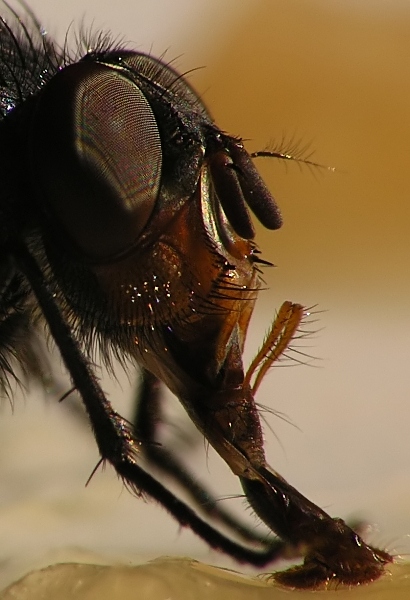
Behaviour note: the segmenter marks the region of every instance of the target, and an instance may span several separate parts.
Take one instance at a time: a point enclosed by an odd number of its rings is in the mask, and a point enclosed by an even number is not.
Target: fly
[[[43,35],[39,23],[29,10],[23,18],[4,3],[9,15],[0,22],[0,122],[2,194],[0,204],[0,365],[3,388],[14,371],[16,359],[34,375],[38,364],[31,334],[41,321],[46,323],[88,414],[102,461],[109,462],[132,492],[157,500],[181,525],[189,527],[211,546],[242,562],[263,567],[291,551],[303,557],[303,564],[272,576],[285,586],[312,589],[331,581],[352,585],[377,579],[392,558],[388,553],[368,545],[342,519],[333,519],[294,488],[266,462],[255,393],[268,369],[288,347],[305,315],[303,307],[288,301],[281,307],[259,354],[246,372],[241,360],[247,329],[260,286],[260,260],[249,208],[266,229],[277,230],[282,224],[279,208],[257,171],[241,140],[220,130],[189,83],[162,59],[114,45],[103,34],[87,41],[87,51],[74,56]],[[156,443],[162,386],[166,386],[178,397],[193,422],[238,477],[250,506],[277,538],[261,540],[216,505],[204,489],[179,465],[174,456]],[[108,362],[110,353],[133,360],[143,370],[138,412],[133,426],[114,411],[98,383],[89,356],[97,345]],[[194,508],[181,501],[139,464],[143,454],[179,482],[191,496]],[[249,543],[235,541],[215,528],[220,521]]]

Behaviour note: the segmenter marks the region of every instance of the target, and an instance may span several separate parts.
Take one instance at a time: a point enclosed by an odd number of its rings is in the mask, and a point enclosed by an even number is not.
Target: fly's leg
[[[283,542],[271,543],[266,550],[249,549],[231,540],[197,516],[195,512],[153,477],[138,465],[141,443],[133,436],[130,424],[112,409],[77,341],[73,336],[71,327],[64,318],[47,281],[34,259],[26,248],[22,246],[14,249],[13,254],[19,269],[27,279],[48,324],[50,332],[59,348],[62,358],[76,388],[81,396],[89,418],[102,460],[111,464],[129,489],[139,496],[147,495],[159,503],[183,526],[187,526],[214,549],[224,552],[238,561],[261,567],[283,555]]]
[[[189,404],[191,414],[210,442],[239,478],[247,498],[255,512],[270,529],[304,558],[303,564],[273,575],[276,581],[294,588],[314,589],[330,582],[352,585],[373,581],[382,575],[385,565],[394,559],[388,553],[368,545],[342,519],[334,519],[302,495],[267,464],[264,453],[263,440],[254,394],[269,366],[285,351],[298,327],[303,314],[303,306],[284,303],[260,352],[243,379],[242,385],[221,390],[205,399]],[[232,347],[226,361],[234,373],[238,373],[238,348]],[[226,367],[226,379],[231,382],[232,376]]]
[[[258,536],[256,532],[240,522],[220,505],[215,497],[203,487],[201,483],[190,473],[186,469],[172,452],[157,442],[157,429],[162,420],[161,409],[161,382],[152,374],[144,369],[142,373],[142,380],[138,394],[136,415],[134,419],[134,429],[136,437],[143,442],[141,450],[145,459],[153,466],[175,481],[188,495],[196,507],[214,521],[226,526],[245,541],[250,542],[256,542],[266,547],[271,543],[266,534]],[[275,539],[274,544],[278,544]]]

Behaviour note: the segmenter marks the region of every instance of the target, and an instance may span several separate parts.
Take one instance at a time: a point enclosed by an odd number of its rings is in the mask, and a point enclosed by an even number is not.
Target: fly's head
[[[91,339],[96,331],[101,341],[137,358],[138,362],[158,376],[181,398],[195,387],[206,389],[239,386],[243,378],[241,354],[246,331],[259,285],[256,249],[248,205],[265,227],[275,229],[281,226],[280,212],[240,141],[223,133],[213,122],[201,101],[186,81],[168,65],[148,55],[123,51],[110,51],[88,55],[56,73],[40,93],[34,106],[27,148],[41,210],[46,215],[43,236],[46,260],[50,263],[59,296],[69,318],[80,328],[82,337]]]

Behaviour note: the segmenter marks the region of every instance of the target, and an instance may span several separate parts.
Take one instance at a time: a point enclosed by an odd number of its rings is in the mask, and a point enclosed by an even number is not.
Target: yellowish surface
[[[111,600],[116,597],[125,600],[227,600],[298,600],[328,597],[337,600],[407,600],[410,596],[410,565],[393,566],[383,579],[368,586],[314,592],[285,590],[260,579],[250,579],[236,573],[219,569],[187,559],[159,559],[148,564],[136,567],[115,567],[81,564],[59,564],[29,574],[0,595],[0,600],[73,600]]]

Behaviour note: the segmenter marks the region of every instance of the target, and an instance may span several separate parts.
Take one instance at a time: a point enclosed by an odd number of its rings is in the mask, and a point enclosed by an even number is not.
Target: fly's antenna
[[[276,158],[286,162],[294,162],[301,166],[305,165],[310,169],[317,169],[335,172],[337,168],[322,164],[311,159],[314,153],[314,152],[311,148],[311,142],[302,145],[300,140],[296,140],[292,137],[288,142],[283,135],[278,145],[272,144],[264,150],[254,152],[249,155],[254,159],[259,158]]]

